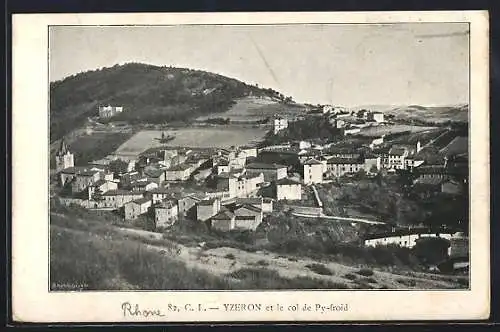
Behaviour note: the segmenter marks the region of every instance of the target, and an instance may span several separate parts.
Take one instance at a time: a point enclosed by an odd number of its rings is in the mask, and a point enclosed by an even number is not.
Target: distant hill
[[[405,120],[416,120],[425,123],[443,123],[449,121],[464,122],[468,122],[469,108],[468,104],[456,104],[458,105],[436,106],[408,105],[366,105],[348,108],[351,110],[358,111],[356,110],[365,109],[394,115],[396,119]]]
[[[235,103],[235,99],[247,96],[265,97],[280,101],[285,100],[285,96],[271,89],[265,89],[256,87],[231,78],[208,72],[183,68],[164,67],[135,63],[130,63],[77,74],[50,84],[50,129],[51,141],[55,140],[84,124],[88,117],[97,115],[99,105],[110,105],[123,106],[124,111],[112,119],[126,121],[133,124],[144,123],[161,123],[175,121],[187,121],[199,116],[226,111]]]

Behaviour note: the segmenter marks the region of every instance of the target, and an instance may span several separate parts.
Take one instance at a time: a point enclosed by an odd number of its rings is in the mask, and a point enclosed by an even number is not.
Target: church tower
[[[70,152],[68,147],[63,137],[60,146],[56,154],[56,171],[58,172],[69,167],[74,167],[74,155]]]

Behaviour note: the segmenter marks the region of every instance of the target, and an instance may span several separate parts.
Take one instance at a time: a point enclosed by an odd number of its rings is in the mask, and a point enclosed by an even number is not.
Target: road
[[[335,220],[342,220],[354,222],[358,222],[362,223],[375,225],[376,224],[382,225],[387,224],[383,222],[364,219],[356,218],[333,216],[326,215],[322,213],[320,214],[308,214],[292,212],[292,215],[301,217],[312,218],[317,218]]]

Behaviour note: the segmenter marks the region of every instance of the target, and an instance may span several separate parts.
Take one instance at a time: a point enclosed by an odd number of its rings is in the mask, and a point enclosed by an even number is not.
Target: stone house
[[[209,219],[215,215],[220,211],[221,205],[220,200],[215,198],[206,200],[199,201],[196,205],[196,214],[197,220],[201,221],[205,221]]]
[[[262,210],[251,205],[245,204],[233,210],[235,217],[235,229],[255,230],[262,221],[263,215]]]
[[[323,183],[323,165],[320,161],[311,158],[303,163],[303,180],[305,184]]]
[[[181,164],[170,168],[165,171],[165,177],[166,181],[184,181],[188,180],[192,172],[192,167],[189,165],[185,164]]]
[[[287,166],[278,164],[255,163],[251,163],[246,166],[246,170],[248,175],[257,175],[261,173],[264,175],[264,181],[269,182],[281,179],[287,177]]]
[[[146,213],[147,213],[152,204],[152,203],[151,199],[143,197],[129,202],[125,203],[124,207],[125,217],[126,220],[133,220]]]
[[[214,229],[221,231],[230,231],[234,229],[235,227],[235,214],[227,209],[223,207],[216,215],[211,218],[211,227]]]
[[[155,223],[156,227],[169,227],[173,225],[177,220],[179,215],[178,206],[174,200],[164,200],[154,206],[155,218]]]
[[[137,199],[144,198],[144,192],[138,192],[123,190],[110,190],[102,194],[102,199],[103,199],[102,203],[103,207],[113,208],[117,209],[123,206],[127,203]]]
[[[302,187],[301,183],[295,181],[287,178],[278,180],[274,183],[276,195],[276,200],[301,200]]]

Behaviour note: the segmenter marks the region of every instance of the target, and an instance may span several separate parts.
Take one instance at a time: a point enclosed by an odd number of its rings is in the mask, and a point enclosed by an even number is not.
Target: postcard
[[[12,217],[12,308],[14,321],[43,323],[66,322],[183,322],[475,320],[490,316],[488,12],[484,11],[435,11],[431,12],[391,12],[31,14],[13,14],[12,45],[13,196]]]

